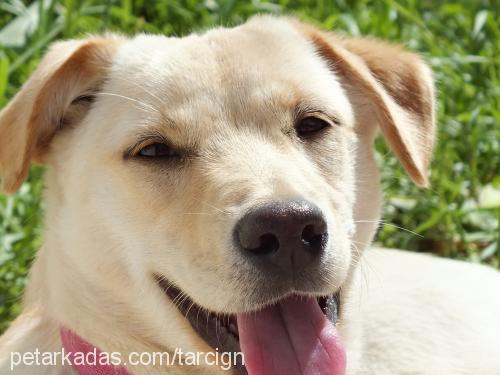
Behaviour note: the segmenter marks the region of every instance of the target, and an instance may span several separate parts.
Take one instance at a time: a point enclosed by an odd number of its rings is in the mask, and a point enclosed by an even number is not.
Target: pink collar
[[[132,375],[123,366],[115,366],[109,362],[113,359],[110,353],[106,355],[101,352],[98,348],[86,341],[69,329],[61,327],[60,334],[64,351],[69,354],[68,356],[71,362],[71,365],[78,375]]]

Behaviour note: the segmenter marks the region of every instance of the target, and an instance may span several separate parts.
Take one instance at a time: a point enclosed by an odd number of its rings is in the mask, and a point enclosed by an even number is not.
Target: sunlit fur
[[[326,218],[330,236],[318,275],[297,282],[297,288],[307,284],[308,293],[323,295],[342,290],[342,313],[338,326],[347,347],[349,374],[454,373],[487,374],[500,372],[500,278],[496,272],[482,267],[390,250],[367,250],[378,223],[381,201],[378,172],[372,154],[372,143],[379,128],[413,179],[424,186],[434,138],[433,82],[427,66],[416,56],[378,42],[344,40],[287,19],[260,16],[237,28],[217,29],[183,38],[143,35],[130,39],[114,36],[55,45],[42,62],[37,74],[0,115],[0,173],[5,191],[13,192],[24,179],[31,158],[46,163],[46,206],[44,243],[32,268],[24,302],[24,311],[0,340],[0,373],[8,373],[10,351],[56,351],[61,347],[57,329],[63,324],[104,351],[167,351],[179,346],[186,351],[210,351],[155,282],[152,274],[161,274],[209,311],[231,313],[255,310],[277,298],[267,290],[264,278],[242,260],[232,242],[232,231],[237,220],[253,205],[274,200],[305,198],[321,208]],[[182,151],[181,163],[144,162],[124,155],[145,137],[166,137]],[[321,110],[339,120],[315,139],[299,140],[293,128],[297,110]],[[72,108],[72,99],[89,90],[96,97],[83,113],[80,106],[71,117],[73,123],[60,130],[54,120]],[[204,367],[152,368],[130,368],[134,374],[225,373],[220,369]],[[404,59],[410,81],[396,80],[403,74],[396,63],[384,71],[384,47],[390,52],[391,60]],[[66,374],[70,369],[29,367],[17,370],[23,374]],[[75,50],[86,69],[75,79]],[[409,98],[406,83],[420,87],[421,97]],[[40,94],[49,87],[57,91],[58,95]]]

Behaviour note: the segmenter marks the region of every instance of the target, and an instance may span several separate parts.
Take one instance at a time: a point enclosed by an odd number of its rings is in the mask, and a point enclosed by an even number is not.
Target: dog
[[[258,16],[235,28],[218,28],[180,38],[144,34],[131,38],[112,34],[54,43],[26,84],[0,114],[0,176],[4,193],[14,193],[25,179],[31,162],[46,165],[46,203],[44,244],[35,258],[24,297],[24,310],[0,339],[0,373],[30,374],[238,374],[500,374],[500,274],[492,268],[397,250],[370,247],[380,215],[382,193],[372,148],[375,137],[380,132],[412,180],[419,186],[428,186],[428,171],[435,140],[435,102],[432,72],[420,57],[398,46],[371,39],[341,37],[288,17]],[[52,363],[44,366],[17,361],[25,353],[91,352],[95,354],[172,353],[181,348],[184,352],[241,354],[228,369],[210,363],[207,356],[197,365],[109,363],[99,364]]]

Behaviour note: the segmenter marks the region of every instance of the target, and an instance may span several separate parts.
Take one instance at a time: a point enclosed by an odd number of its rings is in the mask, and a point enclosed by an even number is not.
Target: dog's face
[[[77,195],[70,189],[80,211],[94,212],[96,222],[109,228],[127,244],[126,255],[146,273],[164,276],[203,306],[220,313],[253,310],[292,291],[309,292],[323,295],[334,292],[345,280],[351,259],[351,238],[354,228],[353,218],[354,186],[353,165],[355,160],[356,140],[352,107],[337,78],[329,72],[328,64],[315,55],[314,47],[298,34],[291,39],[284,29],[258,31],[257,27],[249,25],[233,30],[217,30],[201,37],[195,36],[183,39],[141,36],[125,45],[118,53],[112,70],[83,126],[75,130],[61,146],[71,150],[57,174],[76,181],[84,174],[88,184],[81,184]],[[316,251],[322,253],[302,259],[299,249],[295,263],[276,254],[257,254],[282,252],[288,237],[296,236],[271,227],[256,229],[256,243],[241,243],[246,220],[264,220],[261,216],[274,215],[269,205],[278,205],[277,209],[293,211],[294,201],[303,212],[317,206],[319,213],[304,212],[298,240],[307,225],[311,225],[311,237],[324,235]],[[276,243],[260,244],[258,236],[270,233]],[[244,218],[248,213],[257,209],[256,218]],[[320,229],[315,221],[324,220],[326,227]]]
[[[13,190],[22,181],[31,157],[50,164],[48,183],[49,210],[62,219],[61,225],[71,239],[90,244],[95,238],[110,251],[83,262],[118,265],[127,270],[126,282],[137,282],[147,288],[177,288],[197,305],[214,312],[229,313],[251,312],[292,293],[319,296],[333,295],[345,282],[360,252],[373,235],[379,208],[378,176],[371,154],[372,142],[379,126],[414,181],[424,185],[433,136],[432,84],[429,73],[418,58],[393,47],[373,42],[336,39],[293,21],[271,18],[258,18],[242,26],[179,39],[145,35],[129,40],[116,38],[71,42],[54,47],[33,79],[0,117],[0,134],[7,135],[11,142],[0,153],[0,164],[5,190]],[[88,253],[71,255],[76,259],[88,258]],[[14,156],[7,148],[26,151]]]

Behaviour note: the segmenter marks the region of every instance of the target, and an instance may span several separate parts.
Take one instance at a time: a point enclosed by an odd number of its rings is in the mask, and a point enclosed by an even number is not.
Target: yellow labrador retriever
[[[413,181],[422,187],[428,184],[428,169],[435,137],[434,92],[431,72],[419,57],[396,46],[373,40],[341,38],[288,18],[259,16],[236,28],[220,28],[182,38],[140,35],[130,39],[113,35],[55,43],[33,75],[0,115],[0,173],[3,191],[13,194],[25,178],[31,162],[47,164],[45,244],[33,264],[24,300],[24,311],[0,340],[0,374],[207,374],[232,373],[256,375],[379,374],[500,374],[500,273],[485,267],[393,250],[367,249],[376,229],[381,204],[379,178],[372,153],[373,141],[379,130]],[[111,355],[109,363],[75,363],[76,354]],[[222,354],[235,354],[229,369],[209,360]],[[202,353],[198,363],[184,363],[178,353]],[[50,353],[71,352],[72,361],[49,360]],[[170,362],[147,361],[148,353],[162,353]],[[140,353],[141,363],[130,360]]]

